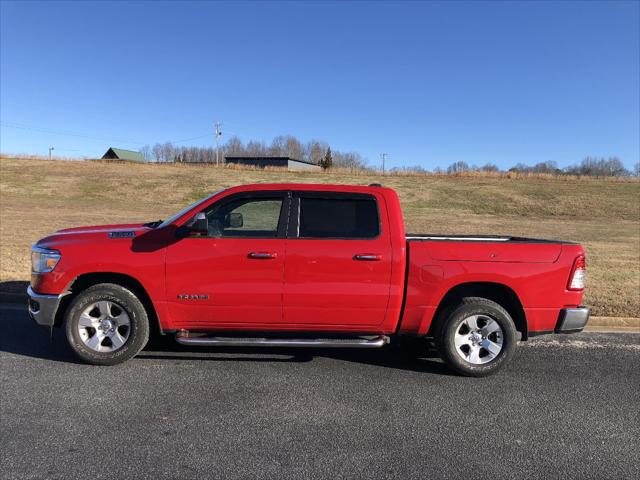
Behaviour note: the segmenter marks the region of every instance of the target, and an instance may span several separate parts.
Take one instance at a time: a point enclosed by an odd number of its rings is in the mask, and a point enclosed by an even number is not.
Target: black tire
[[[488,299],[477,297],[466,297],[458,304],[444,313],[439,331],[436,336],[436,340],[441,357],[451,369],[465,376],[478,377],[487,376],[495,373],[510,361],[514,353],[517,343],[517,331],[514,323],[508,312],[498,304]],[[464,330],[463,321],[475,315],[480,315],[478,322],[487,321],[482,319],[488,318],[495,321],[500,326],[502,335],[502,348],[495,358],[491,359],[488,351],[480,349],[486,355],[482,360],[488,362],[482,364],[472,363],[464,359],[455,344],[456,334]]]
[[[146,344],[149,338],[149,322],[147,313],[142,303],[133,292],[117,284],[102,283],[92,286],[81,292],[72,300],[65,313],[65,330],[68,343],[76,355],[84,362],[96,365],[115,365],[123,362],[135,356]],[[127,337],[123,345],[114,350],[99,352],[88,347],[80,336],[79,323],[81,314],[93,304],[102,301],[110,302],[128,315],[129,325],[125,330]]]

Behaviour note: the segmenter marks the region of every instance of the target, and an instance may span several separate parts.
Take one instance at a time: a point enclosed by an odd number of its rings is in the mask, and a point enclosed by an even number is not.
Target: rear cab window
[[[304,239],[375,239],[381,234],[380,219],[376,197],[366,194],[334,194],[330,192],[314,193],[300,192],[297,203],[298,211],[296,230],[297,238]]]

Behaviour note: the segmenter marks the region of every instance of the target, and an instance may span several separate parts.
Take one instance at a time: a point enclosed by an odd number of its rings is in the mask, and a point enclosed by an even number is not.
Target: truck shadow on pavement
[[[145,349],[132,361],[184,361],[221,362],[302,363],[311,362],[317,357],[408,371],[430,373],[441,375],[454,375],[438,358],[434,351],[425,349],[421,350],[420,359],[415,355],[416,345],[389,346],[382,349],[368,350],[314,348],[310,349],[237,347],[192,347],[176,344],[171,336],[153,335]],[[81,364],[68,346],[62,329],[56,327],[50,339],[49,333],[37,327],[29,318],[24,306],[13,304],[0,304],[0,352],[58,362]]]
[[[254,347],[193,347],[176,344],[171,337],[157,336],[151,340],[145,349],[136,358],[152,360],[219,361],[280,362],[302,363],[313,361],[315,357],[329,358],[337,360],[416,372],[455,376],[439,359],[437,352],[431,349],[425,350],[416,355],[417,345],[409,343],[399,346],[388,346],[380,349],[362,350],[355,349],[315,348],[290,348],[282,347],[276,348]]]

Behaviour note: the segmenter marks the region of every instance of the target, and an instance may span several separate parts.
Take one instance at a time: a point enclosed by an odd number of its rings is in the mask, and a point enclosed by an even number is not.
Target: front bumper
[[[555,329],[555,333],[574,333],[581,332],[585,327],[588,321],[590,314],[590,309],[587,307],[578,307],[574,308],[566,308],[561,310]]]
[[[54,326],[56,314],[62,297],[62,295],[47,295],[37,293],[29,286],[27,290],[28,298],[28,310],[30,318],[38,325],[47,329],[50,331]]]

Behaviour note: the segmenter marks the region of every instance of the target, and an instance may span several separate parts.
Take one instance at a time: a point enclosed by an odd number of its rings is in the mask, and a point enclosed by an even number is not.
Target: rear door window
[[[299,238],[317,239],[326,238],[353,239],[369,239],[377,237],[380,232],[380,224],[377,203],[374,197],[368,195],[340,198],[305,196],[300,197],[299,228]]]

